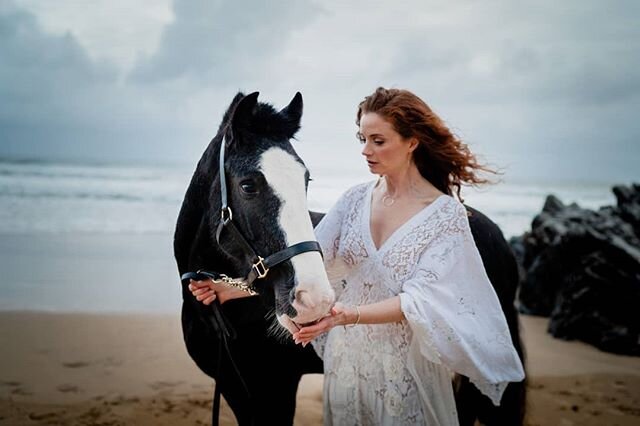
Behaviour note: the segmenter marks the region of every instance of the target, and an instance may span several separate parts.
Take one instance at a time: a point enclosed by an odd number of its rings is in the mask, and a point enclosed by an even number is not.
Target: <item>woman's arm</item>
[[[405,319],[404,315],[401,309],[400,300],[400,296],[395,296],[388,299],[378,302],[370,304],[357,306],[347,306],[337,303],[331,310],[330,315],[322,319],[321,321],[314,325],[301,328],[298,332],[293,335],[295,341],[304,345],[321,334],[327,332],[332,328],[339,325],[362,324],[378,324],[398,322]]]

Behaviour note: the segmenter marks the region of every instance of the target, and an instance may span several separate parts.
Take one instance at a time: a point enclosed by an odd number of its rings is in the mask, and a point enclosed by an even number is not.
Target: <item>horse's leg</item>
[[[230,363],[225,363],[225,374],[220,381],[223,394],[237,418],[240,425],[248,424],[261,425],[292,425],[294,417],[297,387],[301,376],[300,370],[295,367],[295,358],[299,356],[294,345],[279,342],[267,335],[267,326],[265,322],[252,322],[236,327],[237,338],[230,343],[232,356],[249,391],[248,396]]]

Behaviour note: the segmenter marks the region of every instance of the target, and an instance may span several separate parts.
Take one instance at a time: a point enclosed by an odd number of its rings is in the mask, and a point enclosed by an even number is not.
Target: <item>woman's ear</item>
[[[418,148],[419,142],[417,138],[416,137],[412,137],[409,141],[409,151],[412,153]]]

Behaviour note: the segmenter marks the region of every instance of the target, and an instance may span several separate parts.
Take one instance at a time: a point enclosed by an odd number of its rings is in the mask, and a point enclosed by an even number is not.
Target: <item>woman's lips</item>
[[[376,162],[375,162],[367,160],[368,165],[371,166],[375,165],[378,163]]]

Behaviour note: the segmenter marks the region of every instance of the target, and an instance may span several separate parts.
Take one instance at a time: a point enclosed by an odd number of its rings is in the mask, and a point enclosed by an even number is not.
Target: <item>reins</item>
[[[219,159],[219,167],[221,199],[220,222],[216,230],[216,241],[220,246],[223,231],[228,230],[231,235],[231,239],[239,243],[252,260],[249,271],[245,277],[233,278],[223,273],[212,271],[201,270],[182,274],[181,279],[182,284],[188,284],[189,280],[200,280],[211,279],[214,283],[227,285],[247,292],[252,295],[259,294],[254,285],[254,281],[266,278],[270,270],[297,255],[307,252],[318,251],[322,257],[322,251],[318,241],[305,241],[292,245],[265,258],[257,254],[253,247],[234,223],[232,210],[228,204],[228,199],[225,166],[225,153],[226,137],[222,138]],[[209,322],[219,338],[218,357],[216,372],[216,382],[212,410],[212,426],[218,426],[219,420],[220,396],[221,392],[218,383],[220,378],[223,346],[235,372],[243,387],[250,401],[251,395],[232,357],[228,341],[236,338],[236,332],[224,315],[217,299],[210,305],[214,316],[208,317]]]

